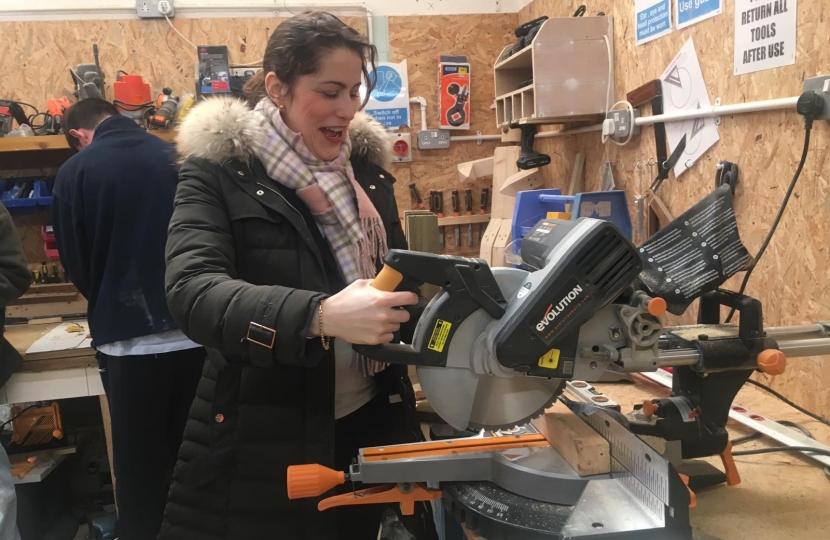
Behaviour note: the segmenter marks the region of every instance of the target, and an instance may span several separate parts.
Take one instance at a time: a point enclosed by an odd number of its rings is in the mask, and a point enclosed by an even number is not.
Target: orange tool
[[[72,105],[72,104],[66,96],[61,96],[63,97],[49,99],[47,103],[47,112],[51,120],[48,132],[52,134],[57,134],[62,133],[63,127],[63,118],[66,112]]]

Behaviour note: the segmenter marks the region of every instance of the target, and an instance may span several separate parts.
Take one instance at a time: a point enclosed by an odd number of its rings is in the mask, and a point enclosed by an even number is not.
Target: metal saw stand
[[[446,509],[454,518],[476,534],[490,540],[604,539],[689,540],[693,538],[689,518],[690,493],[672,465],[603,410],[580,416],[610,443],[612,470],[610,474],[581,477],[552,446],[543,443],[506,449],[458,454],[425,453],[424,457],[417,457],[419,444],[361,450],[358,462],[351,467],[350,479],[366,484],[396,484],[404,494],[419,482],[430,485],[440,484]],[[383,459],[376,458],[379,450],[391,454]],[[531,433],[536,430],[529,425],[521,428]],[[508,434],[503,440],[516,437]],[[422,443],[434,448],[434,443]],[[402,457],[394,457],[397,450]]]

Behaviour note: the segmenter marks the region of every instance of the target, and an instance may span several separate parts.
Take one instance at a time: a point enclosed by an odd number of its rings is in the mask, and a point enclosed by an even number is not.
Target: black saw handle
[[[424,330],[431,333],[429,339],[422,340],[420,345],[387,344],[374,346],[354,345],[353,349],[367,357],[382,362],[400,364],[445,366],[450,343],[455,332],[468,316],[479,309],[485,310],[492,318],[499,319],[504,315],[506,302],[489,266],[483,260],[401,250],[390,250],[384,258],[384,267],[370,285],[379,290],[390,292],[403,291],[413,291],[425,283],[440,286],[449,297],[432,309],[428,308],[422,317],[430,318],[418,322],[430,326]]]

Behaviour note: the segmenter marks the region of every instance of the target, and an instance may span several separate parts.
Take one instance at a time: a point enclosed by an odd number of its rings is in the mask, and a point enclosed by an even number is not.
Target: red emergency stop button
[[[396,140],[393,145],[393,150],[396,155],[401,156],[406,156],[409,151],[409,144],[404,140]]]

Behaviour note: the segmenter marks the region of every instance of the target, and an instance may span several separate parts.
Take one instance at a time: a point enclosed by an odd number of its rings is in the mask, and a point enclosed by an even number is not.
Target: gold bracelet
[[[330,347],[330,338],[325,336],[323,329],[323,304],[324,300],[321,300],[319,304],[318,312],[319,330],[321,341],[322,346],[324,350],[328,351]]]

